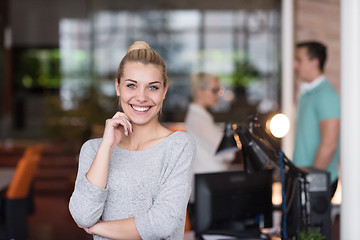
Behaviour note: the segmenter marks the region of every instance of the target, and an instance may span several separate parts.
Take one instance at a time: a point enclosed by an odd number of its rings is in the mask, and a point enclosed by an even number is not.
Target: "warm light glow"
[[[341,181],[339,178],[338,183],[338,185],[335,193],[331,201],[333,203],[331,204],[336,204],[340,205],[342,201],[342,190]]]
[[[282,189],[281,182],[273,182],[272,187],[272,201],[273,205],[281,205],[282,203],[282,192],[281,194]],[[332,199],[331,198],[331,203],[334,205],[340,205],[342,201],[342,191],[341,180],[339,179],[337,188],[335,193]]]
[[[236,132],[237,126],[236,124],[233,124],[232,127],[234,131],[234,137],[236,144],[238,148],[239,149],[241,150],[242,149],[242,145],[240,139],[240,138]]]
[[[272,187],[272,201],[273,205],[281,205],[282,203],[282,192],[281,194],[282,189],[281,182],[273,182]]]
[[[271,119],[270,124],[270,130],[273,135],[278,138],[282,138],[283,137],[288,133],[290,126],[290,122],[287,116],[283,114],[277,114]]]

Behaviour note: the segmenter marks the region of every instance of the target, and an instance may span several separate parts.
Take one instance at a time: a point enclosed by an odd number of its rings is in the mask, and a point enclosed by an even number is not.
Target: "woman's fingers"
[[[111,118],[106,120],[105,128],[103,136],[103,141],[108,145],[112,147],[113,147],[119,143],[122,139],[123,135],[128,136],[131,131],[132,133],[132,125],[129,119],[124,113],[118,112]]]
[[[124,113],[118,112],[113,116],[112,120],[113,122],[113,127],[116,128],[117,128],[121,125],[124,129],[124,134],[127,136],[130,134],[128,133],[133,131],[132,126],[129,119]]]
[[[78,227],[84,229],[88,234],[92,234],[92,231],[91,233],[90,228],[86,227],[82,227],[78,225]]]
[[[120,112],[118,110],[118,113],[117,111],[113,117],[114,118],[119,118],[123,117],[127,119],[129,122],[130,120],[127,115],[124,114],[126,113]]]
[[[124,133],[127,137],[128,136],[131,126],[130,122],[127,120],[123,118],[118,118],[114,119],[111,119],[112,125],[115,129],[116,128],[122,127],[124,131]]]

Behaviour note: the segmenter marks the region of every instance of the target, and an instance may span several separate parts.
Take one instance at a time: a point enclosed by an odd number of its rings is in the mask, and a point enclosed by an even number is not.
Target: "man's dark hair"
[[[327,49],[325,45],[319,42],[313,41],[307,41],[305,42],[301,42],[296,45],[297,48],[300,48],[305,47],[307,50],[307,54],[310,60],[315,58],[319,60],[319,69],[324,72],[324,68],[327,57]]]

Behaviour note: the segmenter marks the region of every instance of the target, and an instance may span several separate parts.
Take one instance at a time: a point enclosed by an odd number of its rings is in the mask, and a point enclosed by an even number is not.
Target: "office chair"
[[[31,205],[31,190],[32,184],[35,174],[37,168],[40,160],[40,154],[28,154],[30,155],[23,156],[17,164],[14,175],[6,192],[4,203],[5,234],[8,239],[27,239],[28,235],[27,217],[30,211]]]

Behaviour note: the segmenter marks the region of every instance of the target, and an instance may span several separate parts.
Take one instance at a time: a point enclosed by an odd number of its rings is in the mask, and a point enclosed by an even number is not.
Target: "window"
[[[200,71],[206,71],[219,76],[226,90],[214,112],[217,121],[244,120],[248,114],[257,113],[267,113],[278,110],[280,82],[279,64],[279,29],[280,21],[278,8],[273,9],[245,10],[239,9],[225,10],[173,9],[163,10],[159,9],[147,10],[95,11],[88,20],[63,19],[60,24],[60,48],[62,77],[60,90],[64,108],[70,109],[76,107],[76,100],[86,97],[86,90],[93,85],[100,94],[115,98],[114,79],[118,65],[125,53],[128,46],[136,40],[145,40],[162,56],[168,68],[169,84],[169,89],[163,110],[165,121],[183,121],[187,107],[190,101],[189,79],[191,74]]]

